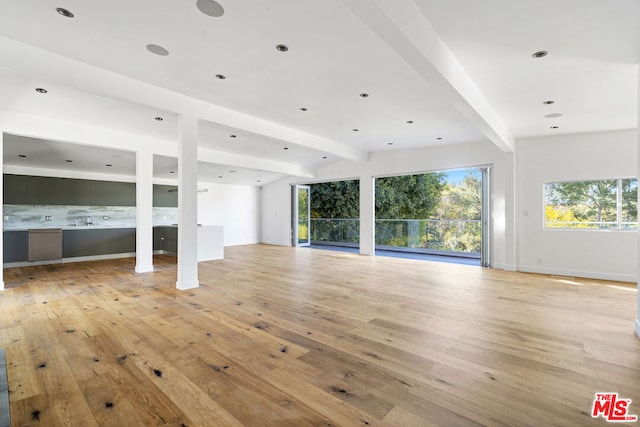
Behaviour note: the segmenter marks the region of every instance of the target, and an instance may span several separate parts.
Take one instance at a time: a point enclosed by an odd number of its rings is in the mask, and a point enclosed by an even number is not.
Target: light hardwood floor
[[[226,248],[225,260],[200,263],[201,288],[189,291],[175,290],[176,264],[171,257],[155,257],[155,273],[133,274],[134,260],[118,260],[4,270],[6,290],[0,294],[0,347],[6,349],[13,426],[147,426],[354,426],[561,425],[566,426],[607,425],[602,418],[592,420],[590,413],[595,392],[610,391],[633,400],[630,413],[640,415],[640,340],[633,333],[637,295],[632,285],[505,272],[466,266],[348,254],[318,250],[256,245]]]

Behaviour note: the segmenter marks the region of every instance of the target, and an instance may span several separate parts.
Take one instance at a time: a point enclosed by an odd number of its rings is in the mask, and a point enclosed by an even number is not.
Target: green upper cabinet
[[[164,185],[153,185],[153,207],[178,207],[178,194],[176,186]]]
[[[119,182],[32,176],[4,174],[4,203],[12,205],[61,205],[84,206],[136,206],[136,184],[128,182]],[[153,185],[153,207],[177,207],[177,194],[175,186],[161,185]]]
[[[56,178],[60,182],[61,190],[61,194],[56,203],[51,203],[58,205],[92,205],[93,191],[90,184],[94,181],[74,179]]]
[[[28,205],[45,204],[57,204],[62,191],[60,180],[55,178],[31,176],[11,175],[4,175],[3,185],[4,189],[4,204],[24,204]]]
[[[90,198],[92,202],[91,205],[120,206],[136,206],[136,187],[135,183],[121,182],[97,181],[88,181],[92,190],[92,194]]]

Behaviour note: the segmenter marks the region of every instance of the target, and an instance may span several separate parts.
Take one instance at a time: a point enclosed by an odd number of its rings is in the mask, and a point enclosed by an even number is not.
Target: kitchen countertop
[[[48,227],[16,228],[12,228],[6,229],[8,228],[3,229],[3,232],[23,231],[27,231],[35,229],[37,230],[56,229],[62,229],[63,231],[76,230],[87,230],[110,229],[134,229],[137,227],[117,226],[108,226],[99,225],[95,226],[81,226],[59,227]]]
[[[136,229],[136,226],[128,226],[116,225],[112,226],[102,225],[91,225],[87,226],[45,227],[19,228],[4,228],[2,232],[11,231],[28,231],[31,229],[36,229],[40,230],[49,229],[62,229],[63,231],[76,230],[87,230],[110,229]],[[165,225],[159,224],[161,225],[153,225],[154,228],[161,227],[169,227],[176,228],[179,226],[176,224]],[[198,227],[211,227],[208,225],[198,224]]]

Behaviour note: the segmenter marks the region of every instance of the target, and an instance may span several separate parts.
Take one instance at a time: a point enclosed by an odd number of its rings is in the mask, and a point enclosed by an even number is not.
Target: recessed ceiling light
[[[389,142],[388,141],[387,145],[391,146],[395,144],[393,142]]]
[[[161,56],[167,56],[169,55],[169,51],[163,47],[158,45],[153,44],[149,44],[145,47],[152,53]]]
[[[309,110],[305,107],[301,107],[300,110],[304,112],[308,111]]]
[[[255,181],[259,183],[262,181],[260,180]]]
[[[108,167],[112,167],[112,164],[107,164],[104,166]]]
[[[323,156],[322,159],[327,159],[328,157],[327,156]]]
[[[356,128],[353,128],[352,130],[353,132],[357,132],[360,130]]]
[[[287,150],[290,148],[287,147],[283,147],[283,150]]]
[[[228,137],[233,138],[237,138],[237,135],[233,134],[232,134]]]
[[[532,56],[534,58],[542,58],[548,55],[548,52],[543,50],[533,53]]]
[[[156,119],[154,120],[159,121],[163,121],[163,117],[158,116],[154,118]]]
[[[548,101],[544,101],[543,104],[546,105],[550,105],[555,103],[555,101],[551,100],[546,100]]]
[[[171,174],[175,174],[175,171],[172,170],[168,172]]]
[[[560,113],[551,113],[544,116],[546,118],[557,118],[562,116],[562,114]]]
[[[222,80],[226,79],[226,76],[221,74],[217,74],[214,76],[218,79]]]
[[[436,137],[436,140],[441,140],[444,138],[440,137]]]
[[[361,93],[359,96],[364,98],[369,97],[369,94],[367,93]]]
[[[230,170],[229,173],[235,173],[238,171],[234,170]]]
[[[68,10],[64,8],[59,7],[55,9],[59,14],[65,17],[72,18],[74,17],[74,14]]]
[[[219,179],[222,179],[224,177],[222,176],[218,176]]]
[[[44,94],[48,93],[48,91],[46,89],[42,88],[35,88],[36,92]]]
[[[415,122],[412,120],[407,120],[406,123],[411,124]]]
[[[277,50],[281,52],[287,52],[289,49],[287,45],[282,44],[278,44],[276,47]]]
[[[557,129],[560,127],[558,126],[551,126],[550,129]]]
[[[215,17],[220,17],[224,15],[224,8],[217,2],[213,0],[198,0],[196,3],[197,8],[204,14],[208,16]]]
[[[26,158],[28,156],[21,154],[19,154],[18,157],[22,158]]]
[[[74,162],[72,161],[74,160],[66,159],[65,162],[70,163]]]

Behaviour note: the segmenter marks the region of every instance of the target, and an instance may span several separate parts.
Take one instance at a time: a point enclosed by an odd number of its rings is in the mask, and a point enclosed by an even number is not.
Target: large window
[[[347,181],[338,181],[315,184],[311,184],[311,240],[314,245],[322,244],[357,247],[359,242],[359,180],[351,180]]]
[[[404,248],[428,252],[446,251],[451,253],[480,254],[482,243],[482,169],[465,169],[421,174],[376,178],[375,199],[376,214],[375,233],[376,245],[380,249]]]
[[[545,184],[544,190],[545,214],[545,228],[584,229],[633,230],[638,229],[637,204],[637,179],[619,179],[588,181],[558,182]]]

